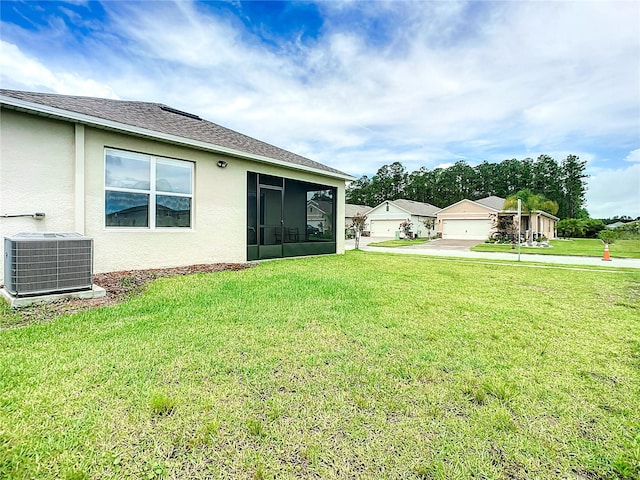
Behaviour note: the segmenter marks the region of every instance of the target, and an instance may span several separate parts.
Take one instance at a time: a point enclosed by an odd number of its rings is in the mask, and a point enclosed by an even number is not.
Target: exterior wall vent
[[[4,271],[5,289],[15,297],[86,290],[91,290],[93,282],[93,239],[74,233],[20,233],[10,237],[4,237]]]

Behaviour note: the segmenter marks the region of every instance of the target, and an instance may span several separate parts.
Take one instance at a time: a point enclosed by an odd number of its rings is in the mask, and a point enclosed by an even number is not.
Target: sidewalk
[[[480,259],[505,260],[515,262],[519,261],[517,253],[479,252],[471,252],[468,247],[448,248],[439,248],[434,245],[428,247],[420,246],[394,247],[395,248],[369,246],[368,243],[384,240],[377,238],[362,237],[360,241],[360,250],[366,251],[402,254]],[[531,262],[570,265],[586,265],[608,267],[640,268],[640,259],[614,258],[610,261],[604,261],[599,258],[593,257],[526,254],[520,254],[520,262]],[[355,241],[351,239],[345,241],[345,250],[355,249]]]

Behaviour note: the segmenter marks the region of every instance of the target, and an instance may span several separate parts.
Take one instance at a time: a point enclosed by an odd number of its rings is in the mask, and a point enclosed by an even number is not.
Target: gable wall
[[[438,215],[451,215],[455,214],[457,215],[464,214],[482,214],[492,212],[493,210],[489,208],[479,204],[465,200],[444,209],[439,212]]]
[[[380,205],[372,209],[367,215],[369,220],[376,219],[384,220],[385,219],[400,219],[400,221],[404,220],[410,217],[410,216],[406,211],[399,208],[393,204],[389,202],[389,211],[386,210],[387,203],[385,202]]]

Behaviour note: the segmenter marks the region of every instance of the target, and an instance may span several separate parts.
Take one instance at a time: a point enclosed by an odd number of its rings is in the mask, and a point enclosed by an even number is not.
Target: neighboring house
[[[1,124],[2,138],[0,156],[0,238],[23,232],[76,232],[94,238],[94,272],[181,266],[200,263],[241,262],[258,259],[344,252],[344,237],[335,233],[344,231],[344,209],[345,181],[354,179],[345,173],[162,104],[4,90],[0,90]],[[323,235],[306,235],[307,224],[321,222]],[[45,213],[43,220],[32,215],[37,212]],[[310,205],[320,210],[309,213]]]
[[[402,199],[386,201],[371,209],[367,214],[370,231],[372,237],[395,237],[396,233],[400,231],[400,224],[404,221],[408,219],[412,222],[412,233],[419,237],[426,237],[435,234],[435,225],[436,215],[439,209],[431,204]],[[433,229],[428,229],[423,222],[428,219],[433,222]]]
[[[345,226],[348,230],[353,222],[353,218],[357,215],[364,216],[362,215],[367,215],[372,208],[365,205],[345,204]],[[369,224],[368,219],[365,223],[365,231],[369,231]]]
[[[444,208],[438,212],[438,233],[445,239],[478,240],[484,240],[490,237],[495,230],[492,219],[495,215],[504,216],[511,216],[518,213],[511,210],[507,211],[502,208],[506,199],[495,196],[490,196],[485,198],[473,201],[465,199]],[[556,226],[558,218],[544,211],[535,211],[530,215],[525,213],[521,214],[521,232],[537,236],[543,235],[549,239],[556,238]]]
[[[324,234],[332,231],[332,202],[318,198],[316,199],[311,199],[307,201],[307,228],[308,233],[319,234]]]
[[[610,229],[614,229],[618,227],[622,226],[626,224],[625,222],[618,221],[611,224],[606,225],[606,228]]]

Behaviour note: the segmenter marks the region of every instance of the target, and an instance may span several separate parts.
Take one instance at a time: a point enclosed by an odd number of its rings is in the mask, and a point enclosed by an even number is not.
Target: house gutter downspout
[[[85,126],[76,122],[75,127],[75,154],[74,165],[75,169],[74,194],[74,204],[75,220],[74,218],[75,232],[85,235]]]

